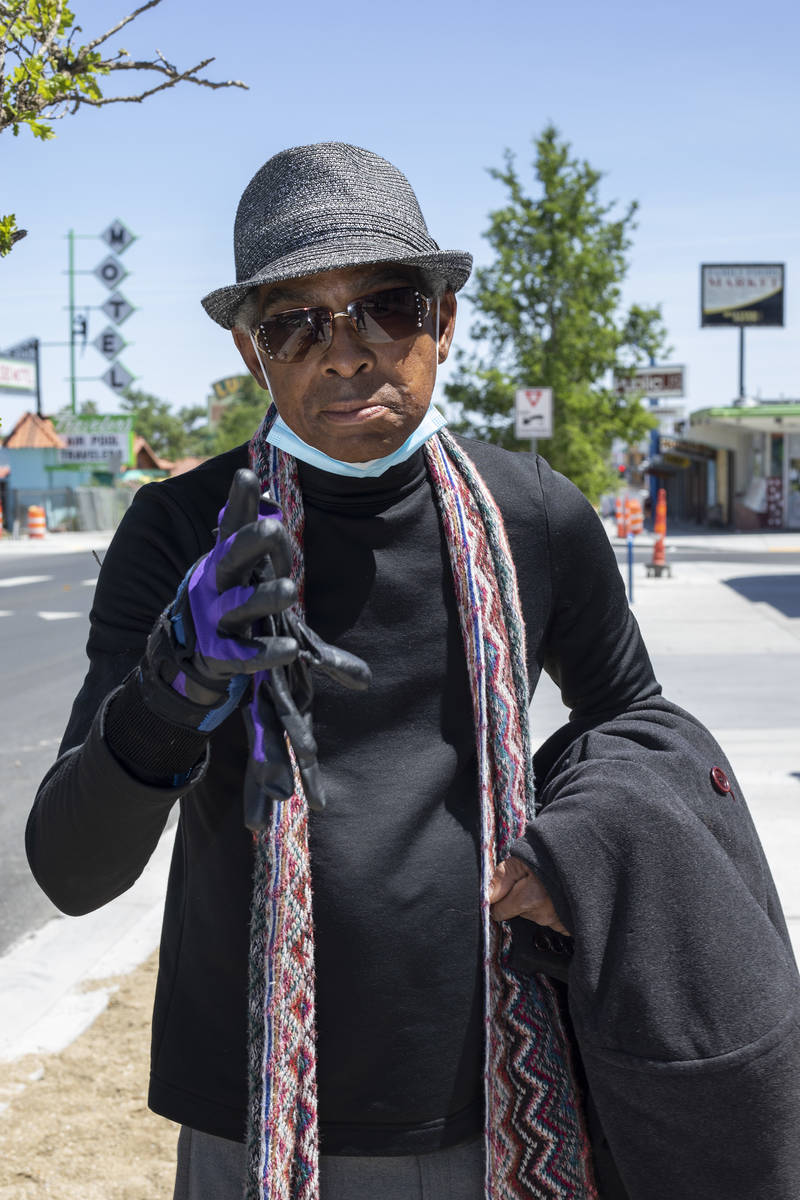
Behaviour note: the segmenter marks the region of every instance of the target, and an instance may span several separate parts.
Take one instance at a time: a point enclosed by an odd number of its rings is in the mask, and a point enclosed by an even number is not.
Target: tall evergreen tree
[[[507,188],[507,204],[491,213],[487,236],[496,258],[489,266],[476,269],[469,297],[477,310],[470,332],[476,346],[456,351],[457,373],[444,391],[457,416],[453,427],[513,449],[528,448],[514,437],[514,393],[520,387],[552,387],[554,398],[554,434],[538,447],[556,469],[570,477],[593,502],[612,483],[609,458],[613,438],[638,441],[654,423],[637,396],[620,396],[603,381],[612,368],[645,362],[667,352],[660,308],[634,305],[626,315],[619,306],[637,204],[633,201],[619,217],[599,197],[600,172],[575,157],[552,125],[535,141],[536,154],[533,166],[538,195],[528,195],[517,171],[513,154],[506,150],[504,167],[489,172]]]

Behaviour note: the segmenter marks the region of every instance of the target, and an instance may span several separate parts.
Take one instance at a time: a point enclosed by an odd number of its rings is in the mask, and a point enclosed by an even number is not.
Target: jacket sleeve
[[[174,787],[147,784],[110,748],[106,735],[109,706],[126,677],[137,666],[155,618],[172,599],[189,565],[207,549],[191,522],[158,484],[140,490],[121,524],[104,558],[91,613],[88,644],[89,670],[73,707],[57,759],[40,785],[26,828],[26,848],[31,869],[40,886],[58,907],[70,915],[81,915],[102,905],[131,886],[145,866],[158,841],[174,801],[195,786],[206,770],[207,754]],[[184,734],[163,722],[150,733],[164,741],[168,759],[170,736],[177,745]]]
[[[561,523],[562,547],[554,547],[554,615],[545,659],[573,708],[572,719],[537,754],[538,815],[512,850],[542,879],[575,943],[568,988],[570,1013],[594,1102],[631,1200],[719,1200],[783,1200],[800,1195],[800,984],[776,890],[737,780],[715,739],[697,720],[659,695],[616,570],[606,572],[607,601],[598,586],[608,556],[590,532],[589,543]],[[586,579],[587,602],[577,594],[587,561],[600,565],[597,575]]]

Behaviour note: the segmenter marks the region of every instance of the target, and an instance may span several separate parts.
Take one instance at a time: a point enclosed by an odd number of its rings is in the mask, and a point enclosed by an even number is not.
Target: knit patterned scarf
[[[443,430],[424,445],[426,464],[448,547],[471,687],[477,748],[481,817],[481,896],[484,976],[486,1200],[598,1200],[568,1037],[558,995],[546,977],[517,974],[509,965],[511,933],[489,917],[488,889],[497,862],[504,858],[534,812],[524,628],[514,568],[501,515],[472,461]],[[296,791],[290,801],[274,804],[270,828],[257,836],[251,931],[249,1018],[249,1175],[245,1200],[319,1200],[314,998],[314,943],[306,802],[295,770]],[[292,544],[292,573],[303,608],[303,508],[295,460],[265,441],[275,412],[272,407],[250,445],[253,469],[282,505]]]

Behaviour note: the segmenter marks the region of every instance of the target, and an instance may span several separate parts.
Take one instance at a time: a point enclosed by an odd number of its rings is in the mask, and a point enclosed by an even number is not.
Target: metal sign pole
[[[76,380],[75,357],[75,309],[74,286],[74,230],[69,230],[68,235],[68,277],[69,299],[70,353],[70,383],[71,409],[72,413],[76,414]]]
[[[744,325],[739,325],[739,399],[745,399],[744,369],[744,349],[745,329]]]

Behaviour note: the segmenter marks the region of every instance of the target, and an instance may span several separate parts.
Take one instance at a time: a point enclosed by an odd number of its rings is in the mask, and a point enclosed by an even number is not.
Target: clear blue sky
[[[738,392],[737,334],[731,330],[699,330],[698,271],[700,261],[787,262],[787,326],[747,334],[747,391],[767,397],[800,396],[800,353],[795,286],[800,290],[800,165],[798,154],[800,10],[795,0],[670,0],[549,3],[525,0],[496,5],[460,1],[337,4],[319,0],[201,5],[165,0],[116,39],[133,54],[150,56],[156,47],[182,67],[214,53],[213,79],[243,79],[251,90],[213,91],[185,85],[138,105],[116,105],[62,119],[50,144],[4,134],[0,142],[0,212],[13,211],[30,234],[0,265],[0,348],[32,335],[53,343],[67,338],[67,229],[94,236],[118,216],[140,237],[123,257],[131,274],[121,289],[139,309],[120,330],[132,343],[120,356],[141,387],[179,406],[204,402],[212,381],[240,369],[230,337],[206,317],[198,301],[207,290],[233,281],[232,224],[238,197],[251,175],[271,154],[290,145],[342,139],[376,150],[403,169],[416,189],[431,232],[442,247],[472,250],[478,263],[487,260],[486,214],[503,201],[502,189],[486,173],[510,146],[523,166],[531,157],[531,139],[552,119],[579,155],[604,172],[603,196],[641,205],[624,300],[662,305],[676,361],[688,365],[689,408],[728,403]],[[68,401],[66,346],[43,351],[44,406],[51,413]],[[123,0],[73,0],[86,35],[94,35],[128,11]],[[116,397],[99,381],[79,384],[79,400],[96,399],[103,411],[116,411]],[[99,239],[78,241],[78,267],[90,271],[107,253]],[[78,303],[99,305],[108,295],[92,275],[78,276]],[[5,431],[27,404],[25,397],[0,394],[0,414]],[[106,362],[90,347],[80,362],[81,375],[101,375]],[[463,306],[457,340],[468,345],[468,305]],[[91,313],[90,338],[108,323],[101,313]]]

